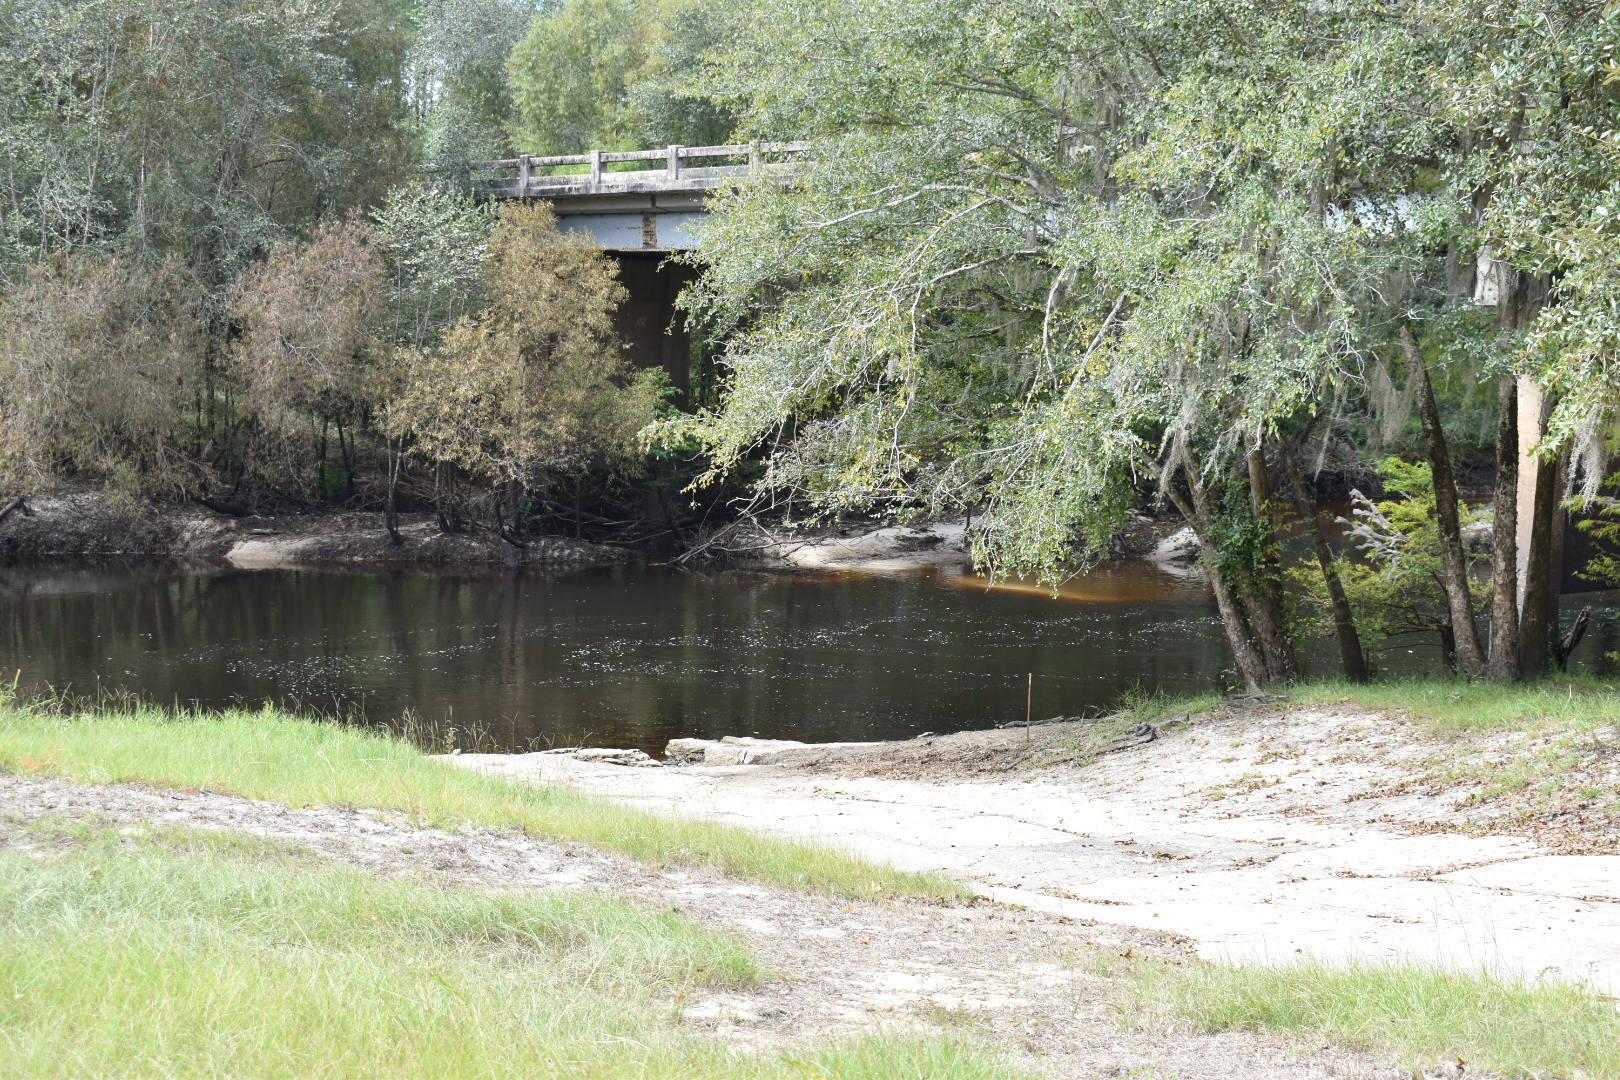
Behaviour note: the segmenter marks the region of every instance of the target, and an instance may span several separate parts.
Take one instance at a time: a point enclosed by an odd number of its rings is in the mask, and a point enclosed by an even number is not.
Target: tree
[[[390,338],[397,344],[420,349],[435,345],[441,332],[457,319],[474,311],[481,305],[489,241],[497,216],[494,204],[422,184],[397,187],[370,217],[376,241],[386,255],[390,273]]]
[[[1434,479],[1429,464],[1413,464],[1393,457],[1380,462],[1379,473],[1387,492],[1396,497],[1375,501],[1355,490],[1351,494],[1350,536],[1362,558],[1340,565],[1345,590],[1361,628],[1376,638],[1386,640],[1413,634],[1434,634],[1446,672],[1457,672],[1457,627],[1448,592]],[[1303,599],[1315,623],[1320,624],[1331,608],[1324,579],[1316,568],[1302,569],[1293,575],[1303,587]],[[1487,510],[1470,507],[1461,510],[1461,531],[1465,537],[1474,535],[1478,526],[1490,518]],[[1470,546],[1466,552],[1466,571],[1473,575],[1484,561]],[[1471,628],[1480,611],[1470,608],[1465,619]]]
[[[503,536],[521,547],[531,495],[544,491],[549,474],[582,467],[596,457],[632,454],[637,431],[650,422],[663,398],[661,372],[631,373],[613,327],[613,314],[625,295],[614,264],[588,238],[560,232],[548,207],[507,205],[490,242],[486,284],[487,307],[452,324],[437,347],[405,353],[404,386],[388,410],[385,428],[393,437],[408,438],[417,456],[463,470],[473,481],[497,490],[496,523]]]
[[[730,385],[723,408],[678,429],[696,431],[721,470],[768,446],[765,485],[796,493],[832,512],[861,505],[902,514],[981,506],[975,558],[993,572],[1060,576],[1104,553],[1143,481],[1176,507],[1199,534],[1239,676],[1252,687],[1288,680],[1298,668],[1284,620],[1274,492],[1295,431],[1363,365],[1377,337],[1382,281],[1408,258],[1413,241],[1390,233],[1390,207],[1361,200],[1336,160],[1341,141],[1378,139],[1385,118],[1344,89],[1364,55],[1343,49],[1353,16],[1302,3],[1211,20],[1200,3],[1092,9],[938,0],[928,3],[755,5],[750,29],[772,49],[723,59],[716,75],[726,99],[746,109],[750,134],[789,133],[817,139],[817,160],[789,186],[753,185],[720,202],[699,255],[706,274],[689,300],[693,313],[729,336]]]
[[[269,483],[327,493],[327,438],[335,424],[349,492],[355,489],[354,433],[376,395],[373,387],[382,347],[375,331],[385,294],[385,266],[366,225],[355,217],[318,226],[307,241],[287,241],[273,247],[268,258],[244,274],[231,293],[230,314],[241,330],[226,358],[226,373],[240,393],[239,409],[246,430],[240,465]]]
[[[517,113],[512,137],[524,152],[538,154],[578,153],[592,148],[631,149],[636,144],[713,144],[725,141],[733,124],[729,109],[699,96],[685,85],[707,51],[724,41],[731,17],[727,6],[707,0],[566,0],[559,7],[536,18],[527,36],[513,49],[508,69]]]
[[[82,253],[60,257],[35,269],[0,297],[0,464],[0,487],[20,491],[59,479],[100,481],[122,498],[194,494],[202,489],[207,473],[195,455],[188,421],[200,384],[200,344],[196,309],[197,293],[177,262],[170,260],[154,266],[136,266],[125,260]]]
[[[284,232],[380,195],[408,163],[412,153],[400,81],[406,40],[401,8],[391,0],[342,0],[326,5],[293,4],[280,0],[185,0],[161,4],[140,0],[16,0],[0,8],[0,141],[8,167],[0,172],[0,257],[29,258],[89,246],[117,246],[138,257],[174,252],[193,264],[203,284],[219,288]]]
[[[387,409],[405,392],[413,359],[424,350],[437,348],[445,328],[481,308],[489,241],[496,219],[494,204],[420,184],[397,188],[371,217],[390,269],[389,337],[398,351],[374,381],[378,402]],[[395,544],[403,542],[398,529],[398,494],[406,463],[406,436],[400,428],[385,426],[386,525]]]
[[[539,6],[532,0],[428,0],[416,7],[416,31],[409,51],[410,99],[423,142],[425,158],[448,163],[506,157],[511,150],[509,130],[514,116],[514,106],[505,68],[513,48],[526,34]]]
[[[1416,411],[1435,483],[1437,529],[1460,664],[1469,675],[1540,671],[1557,451],[1579,431],[1597,432],[1617,401],[1590,368],[1606,352],[1605,206],[1617,107],[1612,20],[1587,0],[1432,0],[1411,4],[1216,6],[1200,0],[1096,6],[936,0],[848,5],[758,0],[710,64],[715,96],[741,113],[747,135],[813,138],[819,159],[788,186],[749,186],[719,203],[699,259],[708,267],[689,307],[728,340],[729,390],[721,408],[683,427],[702,437],[719,471],[763,455],[766,486],[801,494],[833,514],[856,505],[901,514],[983,505],[977,557],[990,571],[1063,574],[1101,553],[1138,484],[1149,485],[1197,530],[1239,674],[1250,686],[1287,680],[1295,667],[1280,598],[1274,491],[1297,465],[1304,432],[1349,432],[1356,413],[1398,426]],[[1511,424],[1526,377],[1579,384],[1555,401],[1533,496],[1525,494],[1530,572],[1518,590],[1510,536],[1497,549],[1490,655],[1475,640],[1445,388],[1486,390],[1472,414],[1497,413],[1500,479],[1542,435]],[[1346,671],[1359,662],[1348,604],[1337,602]],[[1537,343],[1573,347],[1563,363],[1536,353]],[[1409,393],[1394,393],[1390,373],[1403,367]]]
[[[1497,315],[1479,336],[1489,353],[1484,372],[1502,379],[1498,444],[1498,545],[1493,587],[1491,673],[1499,678],[1544,674],[1557,633],[1556,523],[1566,478],[1584,477],[1582,493],[1591,496],[1605,471],[1603,432],[1620,402],[1603,356],[1620,337],[1604,279],[1612,252],[1603,222],[1614,195],[1615,131],[1620,125],[1613,6],[1584,0],[1542,0],[1527,4],[1482,0],[1436,0],[1415,10],[1410,21],[1428,31],[1430,97],[1441,135],[1429,157],[1448,180],[1461,211],[1451,255],[1477,266],[1475,298]]]

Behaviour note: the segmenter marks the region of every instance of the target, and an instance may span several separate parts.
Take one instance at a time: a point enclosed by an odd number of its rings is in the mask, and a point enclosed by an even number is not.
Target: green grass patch
[[[274,709],[207,714],[144,709],[85,714],[0,702],[0,770],[58,776],[91,783],[138,782],[232,794],[298,806],[327,805],[400,811],[418,824],[449,828],[465,825],[518,829],[537,837],[578,842],[619,852],[654,865],[680,864],[710,867],[731,875],[773,885],[853,897],[898,896],[953,900],[968,895],[960,884],[942,876],[901,872],[826,847],[772,838],[732,826],[654,814],[560,787],[519,783],[481,775],[432,758],[405,741],[383,733],[294,717]]]
[[[893,1036],[824,1045],[793,1054],[745,1054],[680,1030],[676,1016],[683,996],[710,988],[747,988],[761,977],[755,960],[739,942],[679,915],[586,894],[494,894],[372,876],[227,834],[173,830],[120,830],[48,823],[33,831],[34,849],[0,853],[0,1055],[6,1077],[380,1077],[754,1080],[834,1076],[851,1080],[1010,1080],[999,1060],[962,1042]]]
[[[1602,759],[1612,757],[1616,725],[1620,720],[1620,694],[1614,686],[1594,680],[1566,677],[1532,684],[1506,685],[1427,679],[1360,685],[1332,682],[1308,684],[1290,692],[1291,702],[1305,705],[1345,703],[1406,718],[1418,724],[1427,735],[1448,744],[1443,754],[1436,754],[1427,769],[1434,780],[1482,783],[1479,798],[1524,794],[1526,813],[1532,816],[1545,808],[1576,805],[1607,814],[1620,813],[1620,787],[1608,782],[1588,787],[1574,779],[1594,766],[1603,775]]]
[[[1480,784],[1478,798],[1523,794],[1522,812],[1527,820],[1549,809],[1593,810],[1603,814],[1620,814],[1620,786],[1609,781],[1620,719],[1620,686],[1590,678],[1566,676],[1539,682],[1505,685],[1433,678],[1419,678],[1360,684],[1329,679],[1290,687],[1278,709],[1320,706],[1347,706],[1408,720],[1416,734],[1439,744],[1424,770],[1429,781]],[[1119,715],[1134,722],[1159,722],[1217,709],[1222,700],[1212,694],[1188,697],[1145,695],[1126,699]]]
[[[1133,689],[1122,695],[1115,708],[1116,716],[1120,719],[1122,728],[1143,723],[1161,725],[1174,722],[1218,706],[1222,699],[1220,694],[1174,695]]]
[[[1360,685],[1334,681],[1313,682],[1289,690],[1290,702],[1307,705],[1346,702],[1370,709],[1409,716],[1423,724],[1430,734],[1439,737],[1472,736],[1511,732],[1539,733],[1593,730],[1613,724],[1620,718],[1620,691],[1610,684],[1567,678],[1527,684],[1492,684],[1433,679],[1417,679]]]
[[[1620,1080],[1620,1013],[1614,1001],[1559,982],[1531,985],[1485,975],[1456,974],[1408,966],[1354,966],[1339,968],[1313,963],[1276,967],[1115,960],[1107,972],[1117,978],[1129,1013],[1139,1018],[1177,1017],[1211,1033],[1235,1029],[1297,1033],[1314,1043],[1327,1042],[1389,1053],[1414,1070],[1443,1061],[1466,1061],[1469,1071],[1540,1080]]]

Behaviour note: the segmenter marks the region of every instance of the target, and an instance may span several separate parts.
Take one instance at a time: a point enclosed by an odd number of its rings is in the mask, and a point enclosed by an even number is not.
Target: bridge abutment
[[[629,295],[616,314],[616,329],[627,345],[632,362],[639,368],[661,367],[668,375],[677,392],[676,403],[684,407],[690,403],[692,339],[674,303],[680,292],[697,274],[692,267],[670,261],[665,251],[609,251],[620,267],[620,280]]]
[[[617,326],[636,367],[662,366],[678,391],[679,404],[689,405],[692,391],[692,339],[674,304],[681,290],[696,274],[691,267],[668,260],[671,253],[695,248],[706,214],[706,200],[714,191],[731,184],[760,181],[783,182],[789,178],[809,144],[794,142],[695,147],[674,146],[646,151],[603,151],[546,157],[530,156],[436,168],[476,193],[494,199],[543,200],[550,204],[564,232],[587,233],[620,264],[620,280],[630,294],[617,316]]]

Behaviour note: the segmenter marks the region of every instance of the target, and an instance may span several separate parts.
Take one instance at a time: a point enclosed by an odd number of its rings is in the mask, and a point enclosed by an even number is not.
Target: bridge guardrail
[[[659,150],[613,151],[593,150],[579,155],[521,155],[515,158],[473,161],[424,167],[425,172],[442,174],[496,197],[536,197],[707,189],[733,177],[759,175],[790,167],[809,150],[808,142],[758,142],[715,146],[670,146]],[[632,162],[661,163],[662,167],[620,170],[603,167]],[[687,164],[706,160],[725,162],[702,166]],[[544,170],[569,169],[561,174]]]

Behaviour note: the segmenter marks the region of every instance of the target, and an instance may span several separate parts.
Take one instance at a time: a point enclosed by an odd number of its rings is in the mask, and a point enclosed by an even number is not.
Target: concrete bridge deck
[[[670,254],[695,247],[704,222],[708,195],[731,183],[758,178],[786,180],[809,149],[807,142],[779,142],[624,151],[595,150],[582,154],[520,157],[433,167],[430,171],[482,197],[504,200],[537,199],[550,203],[564,232],[587,233],[617,261],[628,297],[616,315],[617,328],[639,366],[663,366],[684,399],[690,390],[691,338],[674,300],[695,275],[693,268],[668,258]]]
[[[759,177],[786,178],[809,148],[806,142],[782,142],[693,147],[674,145],[658,150],[620,151],[593,150],[583,154],[543,156],[529,155],[440,168],[475,192],[496,199],[543,199],[551,204],[566,231],[588,231],[609,251],[674,251],[694,247],[710,193],[730,183]]]

